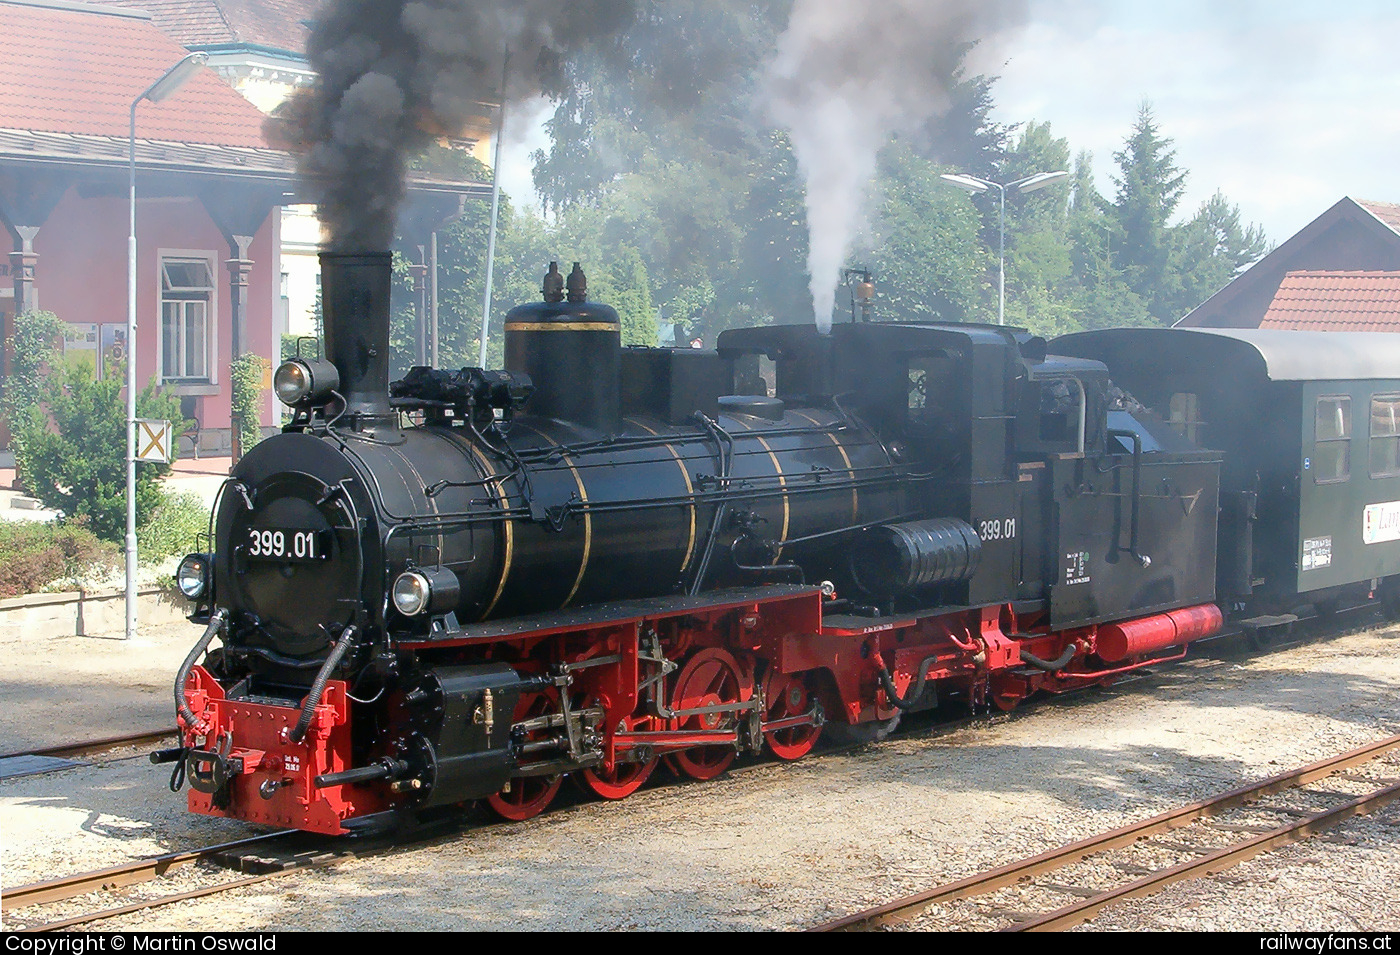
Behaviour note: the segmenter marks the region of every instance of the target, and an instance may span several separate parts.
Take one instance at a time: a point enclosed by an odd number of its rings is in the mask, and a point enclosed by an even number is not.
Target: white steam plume
[[[830,331],[839,272],[864,221],[865,194],[876,170],[876,155],[892,134],[913,130],[946,111],[950,104],[949,88],[963,52],[969,44],[987,38],[1010,23],[1024,20],[1026,0],[891,0],[854,4],[846,0],[796,0],[765,82],[766,104],[774,120],[787,129],[805,181],[810,240],[808,263],[816,322],[823,334]]]

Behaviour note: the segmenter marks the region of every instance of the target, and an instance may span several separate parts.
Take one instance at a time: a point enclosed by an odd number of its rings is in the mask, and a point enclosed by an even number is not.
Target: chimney
[[[326,358],[338,369],[341,385],[340,392],[346,400],[346,414],[353,416],[387,416],[391,414],[389,399],[389,332],[390,320],[391,256],[390,252],[348,253],[323,252],[320,256],[322,305]]]

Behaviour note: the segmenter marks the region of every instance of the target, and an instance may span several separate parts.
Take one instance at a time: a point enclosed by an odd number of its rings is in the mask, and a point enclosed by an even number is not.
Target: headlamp
[[[446,568],[439,567],[431,569],[416,568],[403,572],[395,579],[392,589],[392,598],[395,608],[405,616],[416,616],[424,613],[449,611],[455,608],[461,590],[456,574]]]
[[[273,386],[278,398],[286,405],[293,406],[309,401],[313,403],[323,403],[339,386],[339,375],[335,366],[328,362],[314,359],[293,358],[283,363],[274,374]]]
[[[178,566],[175,577],[178,588],[184,596],[193,601],[202,598],[207,593],[212,560],[209,554],[194,553],[184,557]]]

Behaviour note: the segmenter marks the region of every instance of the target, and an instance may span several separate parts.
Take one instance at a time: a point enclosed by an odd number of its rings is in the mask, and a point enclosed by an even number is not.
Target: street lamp
[[[1068,177],[1066,170],[1039,173],[1008,183],[999,183],[965,174],[942,174],[942,179],[959,188],[972,193],[983,193],[994,187],[1000,194],[999,230],[1000,234],[999,257],[999,300],[998,325],[1004,325],[1005,233],[1005,204],[1007,191],[1028,193]]]
[[[136,301],[137,248],[136,241],[136,109],[143,100],[159,103],[177,91],[208,59],[207,54],[199,52],[186,55],[132,101],[129,116],[129,225],[128,248],[128,295],[126,349],[127,425],[128,433],[126,491],[125,571],[126,639],[133,639],[137,623],[136,459],[137,455],[136,417],[137,409]]]
[[[488,236],[485,284],[479,357],[479,367],[486,369],[490,312],[493,293],[493,274],[499,210],[501,161],[506,113],[506,93],[510,53],[509,47],[505,47],[503,58],[503,76],[501,88],[501,101],[498,107],[494,164],[492,168],[492,203]]]

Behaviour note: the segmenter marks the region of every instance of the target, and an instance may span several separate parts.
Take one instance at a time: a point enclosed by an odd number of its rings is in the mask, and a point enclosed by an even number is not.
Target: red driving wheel
[[[767,722],[807,714],[813,708],[810,695],[800,674],[782,674],[770,665],[763,683]],[[790,727],[764,733],[765,739],[775,756],[785,760],[800,759],[811,751],[821,733],[820,727],[808,724]]]
[[[557,795],[562,785],[563,775],[518,777],[510,781],[507,788],[486,798],[487,804],[498,815],[507,820],[520,821],[529,819],[543,812]],[[540,716],[557,709],[558,692],[552,688],[543,692],[523,694],[516,706],[513,721],[518,722]],[[531,734],[526,740],[536,739],[540,734]]]
[[[676,679],[670,707],[675,711],[740,702],[752,697],[752,685],[731,653],[721,648],[711,647],[699,651],[688,660]],[[712,779],[724,772],[738,755],[733,744],[727,744],[698,746],[670,755],[669,760],[678,771],[698,780]],[[706,730],[725,729],[735,726],[737,716],[733,713],[709,713],[683,716],[673,721],[673,730]]]
[[[610,771],[602,764],[584,769],[576,777],[585,790],[605,799],[616,800],[629,796],[642,786],[652,774],[659,760],[653,755],[643,762],[626,762],[619,760]],[[655,721],[652,717],[633,714],[622,721],[627,731],[646,731],[652,729]]]

